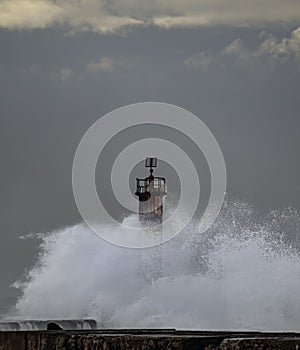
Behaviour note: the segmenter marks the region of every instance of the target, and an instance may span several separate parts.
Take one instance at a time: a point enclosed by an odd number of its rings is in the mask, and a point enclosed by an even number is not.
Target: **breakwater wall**
[[[0,332],[0,350],[111,350],[129,349],[140,350],[165,349],[174,350],[202,350],[240,350],[247,349],[300,350],[300,334],[294,333],[270,333],[248,332],[210,332],[192,331],[160,330],[146,330],[102,330],[80,331],[8,331]]]

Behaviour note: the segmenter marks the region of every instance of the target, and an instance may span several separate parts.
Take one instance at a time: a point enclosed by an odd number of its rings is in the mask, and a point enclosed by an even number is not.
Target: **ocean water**
[[[118,247],[106,242],[95,235],[83,223],[45,234],[36,234],[34,239],[40,239],[40,253],[36,265],[22,280],[15,283],[15,287],[21,290],[22,295],[8,317],[12,319],[71,319],[92,318],[96,320],[99,327],[173,327],[181,329],[237,330],[300,331],[300,252],[299,241],[300,218],[296,210],[273,211],[263,218],[259,217],[251,206],[243,202],[227,201],[214,225],[204,234],[198,234],[196,219],[177,237],[159,247],[139,250]],[[127,224],[138,220],[137,216],[133,215],[125,219]],[[103,230],[115,231],[115,227],[103,226]]]

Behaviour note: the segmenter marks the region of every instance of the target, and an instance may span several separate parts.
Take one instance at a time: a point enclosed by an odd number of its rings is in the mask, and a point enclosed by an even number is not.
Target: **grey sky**
[[[298,153],[300,148],[299,92],[300,78],[300,1],[193,0],[187,1],[95,1],[0,0],[0,87],[1,91],[0,116],[1,169],[0,176],[1,195],[0,296],[9,294],[9,284],[22,275],[24,268],[35,259],[33,243],[19,240],[18,236],[31,232],[44,232],[81,221],[72,196],[71,170],[74,153],[81,138],[90,125],[102,115],[125,104],[146,101],[159,101],[178,105],[198,115],[213,132],[223,151],[228,170],[228,191],[230,195],[253,202],[263,212],[269,209],[291,206],[300,209],[300,170]],[[124,144],[131,142],[134,132],[123,137]],[[192,145],[186,143],[186,147],[197,158]],[[120,145],[113,150],[116,154]]]

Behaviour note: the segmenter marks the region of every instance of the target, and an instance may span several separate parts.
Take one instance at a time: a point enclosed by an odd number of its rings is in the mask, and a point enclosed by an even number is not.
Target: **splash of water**
[[[84,224],[73,226],[42,236],[41,250],[37,264],[29,273],[25,280],[14,285],[22,290],[22,297],[17,301],[14,317],[39,319],[64,318],[95,318],[99,327],[170,327],[196,329],[290,330],[299,331],[300,319],[300,270],[299,235],[300,219],[296,211],[272,212],[265,219],[259,220],[250,206],[240,202],[231,203],[227,202],[218,219],[207,233],[198,235],[195,224],[191,223],[181,235],[159,248],[139,250],[122,248],[109,244],[91,233]],[[162,254],[162,266],[158,274],[156,261],[157,251]],[[131,221],[138,220],[134,215],[124,220]],[[103,227],[103,230],[114,230],[114,227]]]
[[[96,328],[97,324],[94,320],[65,320],[59,319],[61,320],[24,320],[0,322],[0,331],[15,331],[38,330],[48,330],[50,325],[54,326],[56,330],[60,329],[71,330],[69,329],[76,330],[90,330]]]

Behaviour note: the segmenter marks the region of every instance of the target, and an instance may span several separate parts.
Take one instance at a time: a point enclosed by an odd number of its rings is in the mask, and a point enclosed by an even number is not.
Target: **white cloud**
[[[60,71],[60,75],[62,82],[67,83],[65,82],[69,82],[73,75],[73,71],[69,68],[62,68]]]
[[[241,39],[236,39],[222,51],[223,54],[230,55],[239,55],[244,49]]]
[[[62,68],[56,67],[52,67],[52,68],[39,65],[34,65],[30,66],[24,67],[19,70],[20,73],[25,74],[28,78],[29,76],[33,77],[52,80],[52,81],[66,83],[72,83],[76,82],[77,79],[78,81],[79,76],[78,72],[77,72],[70,68],[66,67]]]
[[[290,37],[286,37],[278,41],[274,36],[271,36],[265,40],[263,42],[260,46],[259,50],[257,51],[257,55],[261,56],[262,55],[268,55],[273,58],[279,60],[284,60],[290,58],[300,61],[300,27],[299,27],[291,33]]]
[[[261,40],[257,47],[253,49],[246,47],[243,43],[241,39],[236,39],[229,45],[219,52],[214,52],[203,51],[195,54],[183,61],[184,65],[204,71],[206,71],[210,68],[233,65],[248,66],[256,66],[259,64],[266,64],[271,65],[289,62],[295,62],[300,64],[300,27],[291,33],[291,35],[282,39],[278,39],[271,35],[263,33],[259,36]]]
[[[259,26],[275,22],[286,23],[300,23],[300,0],[294,0],[162,0],[151,1],[145,0],[27,0],[0,0],[0,27],[10,29],[39,28],[51,27],[57,25],[67,26],[69,31],[91,31],[103,33],[112,33],[132,27],[153,25],[164,28],[183,27],[193,27],[215,25],[244,26]]]
[[[204,52],[197,53],[186,59],[185,58],[184,64],[193,68],[202,70],[203,71],[207,71],[212,65],[219,64],[219,60],[218,59],[215,55],[208,51],[202,51]]]
[[[101,71],[108,72],[112,72],[116,67],[120,65],[120,62],[118,62],[114,59],[110,57],[102,57],[100,61],[96,63],[92,63],[88,64],[87,69],[90,72],[97,72]]]
[[[29,29],[40,28],[45,28],[53,24],[57,21],[63,16],[63,9],[59,6],[53,3],[48,1],[18,0],[5,0],[0,2],[0,27],[10,29],[31,28]]]

